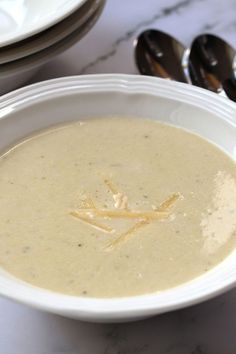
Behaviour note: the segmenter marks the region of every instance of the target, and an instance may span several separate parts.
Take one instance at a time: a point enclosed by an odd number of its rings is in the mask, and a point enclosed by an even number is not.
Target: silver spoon
[[[223,88],[225,92],[228,97],[229,98],[235,102],[236,102],[236,81],[233,77],[232,79],[226,79],[223,83]]]
[[[192,84],[202,87],[217,93],[224,93],[232,99],[236,95],[234,91],[236,90],[235,79],[235,75],[233,65],[235,54],[235,50],[224,40],[217,36],[209,34],[203,34],[195,38],[191,46],[188,61],[188,69]]]
[[[235,76],[236,66],[234,64],[235,51],[229,44],[222,39],[214,35],[204,34],[197,37],[192,44],[191,49],[185,48],[183,44],[171,36],[161,31],[151,29],[145,31],[140,34],[135,43],[135,58],[136,64],[141,74],[155,76],[193,84],[200,87],[210,90],[214,92],[228,96],[231,100],[236,101],[236,83]]]
[[[186,83],[190,82],[189,81],[185,71],[186,64],[185,63],[185,58],[186,50],[185,46],[173,37],[159,30],[150,29],[141,33],[137,39],[135,45],[135,59],[137,67],[140,73],[144,75],[155,76],[163,78],[170,79]]]

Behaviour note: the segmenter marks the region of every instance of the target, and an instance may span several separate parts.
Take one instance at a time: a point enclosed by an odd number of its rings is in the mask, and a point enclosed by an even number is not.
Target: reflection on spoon
[[[200,224],[204,241],[203,251],[207,254],[211,254],[217,251],[221,246],[225,244],[236,230],[236,180],[229,174],[223,171],[219,171],[216,176],[214,182],[214,187],[212,204],[203,217]]]
[[[233,101],[236,102],[236,79],[230,78],[231,79],[226,79],[222,84],[225,92],[228,97],[229,98]]]
[[[224,91],[224,88],[222,84],[226,79],[234,79],[233,60],[235,56],[235,52],[233,48],[225,41],[219,37],[209,34],[204,34],[195,38],[191,46],[189,58],[189,73],[192,83],[197,86],[202,87],[217,93]]]
[[[182,82],[188,82],[184,70],[183,66],[184,56],[186,49],[181,43],[171,36],[163,32],[156,30],[151,29],[145,31],[140,34],[136,42],[135,49],[135,58],[136,64],[140,73],[144,75],[155,76],[174,80]]]

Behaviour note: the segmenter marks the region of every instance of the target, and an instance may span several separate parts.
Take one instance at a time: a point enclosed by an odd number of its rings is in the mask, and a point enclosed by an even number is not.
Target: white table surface
[[[124,324],[92,324],[75,321],[44,313],[4,299],[0,299],[0,354],[236,354],[236,289],[215,299],[194,307],[139,322]],[[90,33],[72,48],[41,68],[31,82],[35,82],[60,76],[80,74],[103,73],[137,73],[133,58],[133,43],[136,36],[143,30],[149,28],[157,28],[168,32],[174,35],[188,46],[195,35],[205,32],[219,34],[236,47],[236,0],[108,0],[104,12],[96,25]]]

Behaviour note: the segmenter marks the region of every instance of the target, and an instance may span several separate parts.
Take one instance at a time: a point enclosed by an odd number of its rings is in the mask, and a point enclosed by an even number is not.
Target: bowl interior
[[[217,145],[236,161],[236,106],[226,99],[200,89],[190,87],[184,84],[179,84],[151,78],[145,78],[117,75],[83,76],[82,77],[66,78],[40,84],[11,93],[0,99],[0,150],[4,150],[10,145],[28,135],[56,124],[94,117],[112,117],[116,116],[149,118],[182,127],[199,134]],[[68,316],[93,320],[112,320],[134,318],[162,312],[194,303],[214,295],[234,285],[236,278],[236,252],[233,252],[225,261],[204,275],[180,286],[160,293],[130,298],[112,299],[85,299],[58,294],[32,287],[7,275],[4,271],[0,271],[0,293],[29,304]]]
[[[176,99],[172,99],[168,97],[157,97],[153,95],[138,93],[107,92],[71,92],[69,96],[62,92],[48,99],[45,95],[31,105],[26,106],[22,109],[13,110],[10,114],[0,120],[0,128],[8,132],[1,136],[0,145],[0,149],[4,148],[12,139],[17,140],[40,129],[44,129],[53,125],[59,124],[81,119],[93,117],[116,116],[149,118],[184,128],[196,133],[216,144],[234,159],[236,159],[236,127],[232,121],[227,121],[222,114],[218,116],[211,109],[207,110],[200,106],[195,106],[189,103],[180,102]]]

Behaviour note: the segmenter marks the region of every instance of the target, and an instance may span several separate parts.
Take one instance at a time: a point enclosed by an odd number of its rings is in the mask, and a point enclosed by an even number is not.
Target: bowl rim
[[[10,103],[19,106],[24,102],[29,102],[34,99],[40,97],[57,94],[64,90],[83,92],[109,90],[127,93],[156,94],[160,97],[166,97],[167,94],[176,99],[182,102],[199,106],[199,99],[201,102],[200,106],[204,109],[218,115],[224,114],[224,119],[234,124],[236,119],[232,117],[236,112],[236,107],[235,103],[222,94],[217,94],[208,90],[188,84],[149,76],[133,74],[115,74],[107,73],[105,74],[98,74],[76,75],[61,77],[31,84],[0,96],[0,109]],[[8,101],[9,98],[12,102]]]
[[[69,1],[64,1],[63,5],[55,10],[57,11],[47,13],[43,18],[39,19],[35,25],[27,26],[25,31],[17,33],[14,32],[7,35],[2,36],[0,43],[0,47],[2,48],[9,45],[14,44],[20,41],[39,33],[44,30],[58,23],[64,19],[82,6],[87,0],[67,0]]]
[[[197,289],[200,283],[206,283],[206,274],[180,286],[158,293],[121,298],[110,298],[106,299],[86,298],[65,295],[34,287],[23,282],[16,282],[13,278],[5,281],[0,274],[0,294],[20,302],[51,312],[68,315],[72,314],[79,318],[108,320],[146,316],[181,308],[201,302],[213,297],[235,286],[236,282],[236,268],[221,280],[221,282],[217,281],[217,277],[222,267],[222,262],[208,272],[213,280],[213,285]],[[24,87],[0,97],[0,120],[7,117],[11,112],[26,107],[46,98],[48,99],[70,94],[77,93],[116,92],[127,95],[138,94],[145,94],[174,99],[209,111],[226,121],[236,129],[236,106],[234,102],[209,91],[183,83],[179,83],[157,78],[136,75],[116,74],[97,74],[95,75],[73,76],[50,80]],[[183,296],[185,289],[189,290],[188,296]],[[177,292],[180,296],[172,297]]]

